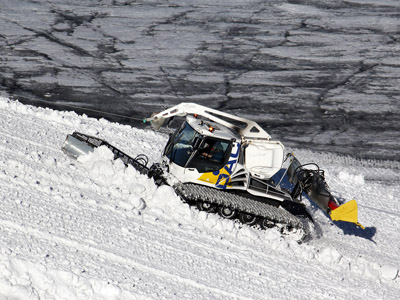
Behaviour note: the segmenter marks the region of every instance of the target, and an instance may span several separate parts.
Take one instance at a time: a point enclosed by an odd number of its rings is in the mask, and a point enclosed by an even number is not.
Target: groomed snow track
[[[360,222],[367,226],[367,231],[347,230],[347,234],[315,209],[313,216],[325,233],[320,239],[299,245],[290,235],[284,238],[275,230],[263,231],[222,219],[218,216],[197,211],[182,202],[170,186],[157,187],[151,180],[110,157],[108,152],[101,149],[86,160],[78,163],[66,156],[60,149],[66,135],[76,129],[112,141],[118,148],[133,155],[147,152],[151,158],[159,156],[167,136],[77,115],[21,105],[17,102],[0,97],[0,299],[244,299],[396,299],[400,293],[400,280],[398,276],[400,237],[398,226],[400,219],[400,209],[398,205],[399,185],[362,181],[359,174],[372,178],[397,174],[396,169],[382,168],[378,162],[362,162],[319,154],[298,151],[297,155],[313,156],[324,163],[334,180],[329,185],[349,198],[353,192],[360,201]],[[368,237],[366,233],[371,232],[372,223],[377,233]]]

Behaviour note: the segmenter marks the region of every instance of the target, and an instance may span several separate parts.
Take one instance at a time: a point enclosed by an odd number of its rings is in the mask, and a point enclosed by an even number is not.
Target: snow
[[[23,105],[17,101],[0,97],[0,299],[333,299],[397,299],[400,293],[399,258],[400,241],[399,222],[400,168],[398,162],[353,159],[329,153],[321,153],[291,148],[302,162],[315,161],[325,170],[328,183],[334,192],[344,199],[357,199],[359,206],[359,219],[365,230],[341,223],[333,223],[311,203],[306,203],[323,233],[322,237],[300,244],[293,235],[283,236],[274,229],[263,231],[198,211],[182,202],[168,186],[157,187],[152,181],[131,167],[125,168],[121,160],[112,160],[112,154],[106,147],[101,147],[75,161],[60,151],[66,135],[76,130],[103,138],[132,156],[145,153],[152,162],[157,161],[167,140],[164,134],[77,115],[72,112],[63,112]]]

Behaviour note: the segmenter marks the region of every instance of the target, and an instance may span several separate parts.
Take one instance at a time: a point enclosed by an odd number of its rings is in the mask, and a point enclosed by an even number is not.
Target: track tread
[[[220,190],[216,190],[216,189],[191,183],[186,183],[184,184],[178,184],[174,186],[175,191],[180,197],[189,202],[192,201],[203,201],[229,207],[252,215],[273,221],[274,223],[287,225],[299,229],[303,229],[303,223],[296,217],[284,209],[276,207],[271,205],[238,195]]]

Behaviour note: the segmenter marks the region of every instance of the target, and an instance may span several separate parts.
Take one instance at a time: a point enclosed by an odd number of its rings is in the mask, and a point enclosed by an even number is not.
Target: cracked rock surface
[[[342,153],[362,158],[400,160],[400,1],[329,0],[255,1],[237,0],[223,1],[124,1],[54,0],[44,1],[0,0],[0,93],[18,99],[22,102],[67,110],[74,106],[134,117],[140,119],[166,107],[184,101],[191,101],[253,119],[261,124],[274,138],[279,139],[287,146]],[[109,119],[139,126],[137,121],[112,115],[103,115]],[[78,112],[98,117],[97,113],[74,109]]]

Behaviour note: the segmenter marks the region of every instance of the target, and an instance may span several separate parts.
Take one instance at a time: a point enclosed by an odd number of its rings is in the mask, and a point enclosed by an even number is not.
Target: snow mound
[[[321,263],[329,265],[338,265],[342,257],[342,256],[338,251],[337,249],[329,247],[325,247],[318,253],[317,258]]]
[[[111,150],[104,146],[95,148],[93,152],[78,157],[77,161],[81,163],[86,170],[93,183],[106,186],[110,197],[121,199],[125,201],[119,201],[120,206],[129,210],[136,209],[140,210],[144,208],[146,204],[141,196],[146,190],[146,186],[138,182],[146,179],[141,175],[131,166],[126,167],[121,159],[114,160],[114,155]]]
[[[393,280],[397,278],[399,271],[397,268],[391,265],[383,265],[380,270],[381,271],[381,275],[382,279],[387,280]]]
[[[339,179],[346,182],[350,184],[359,185],[365,185],[364,176],[360,174],[358,175],[349,174],[349,173],[342,171],[340,171],[338,175]]]

